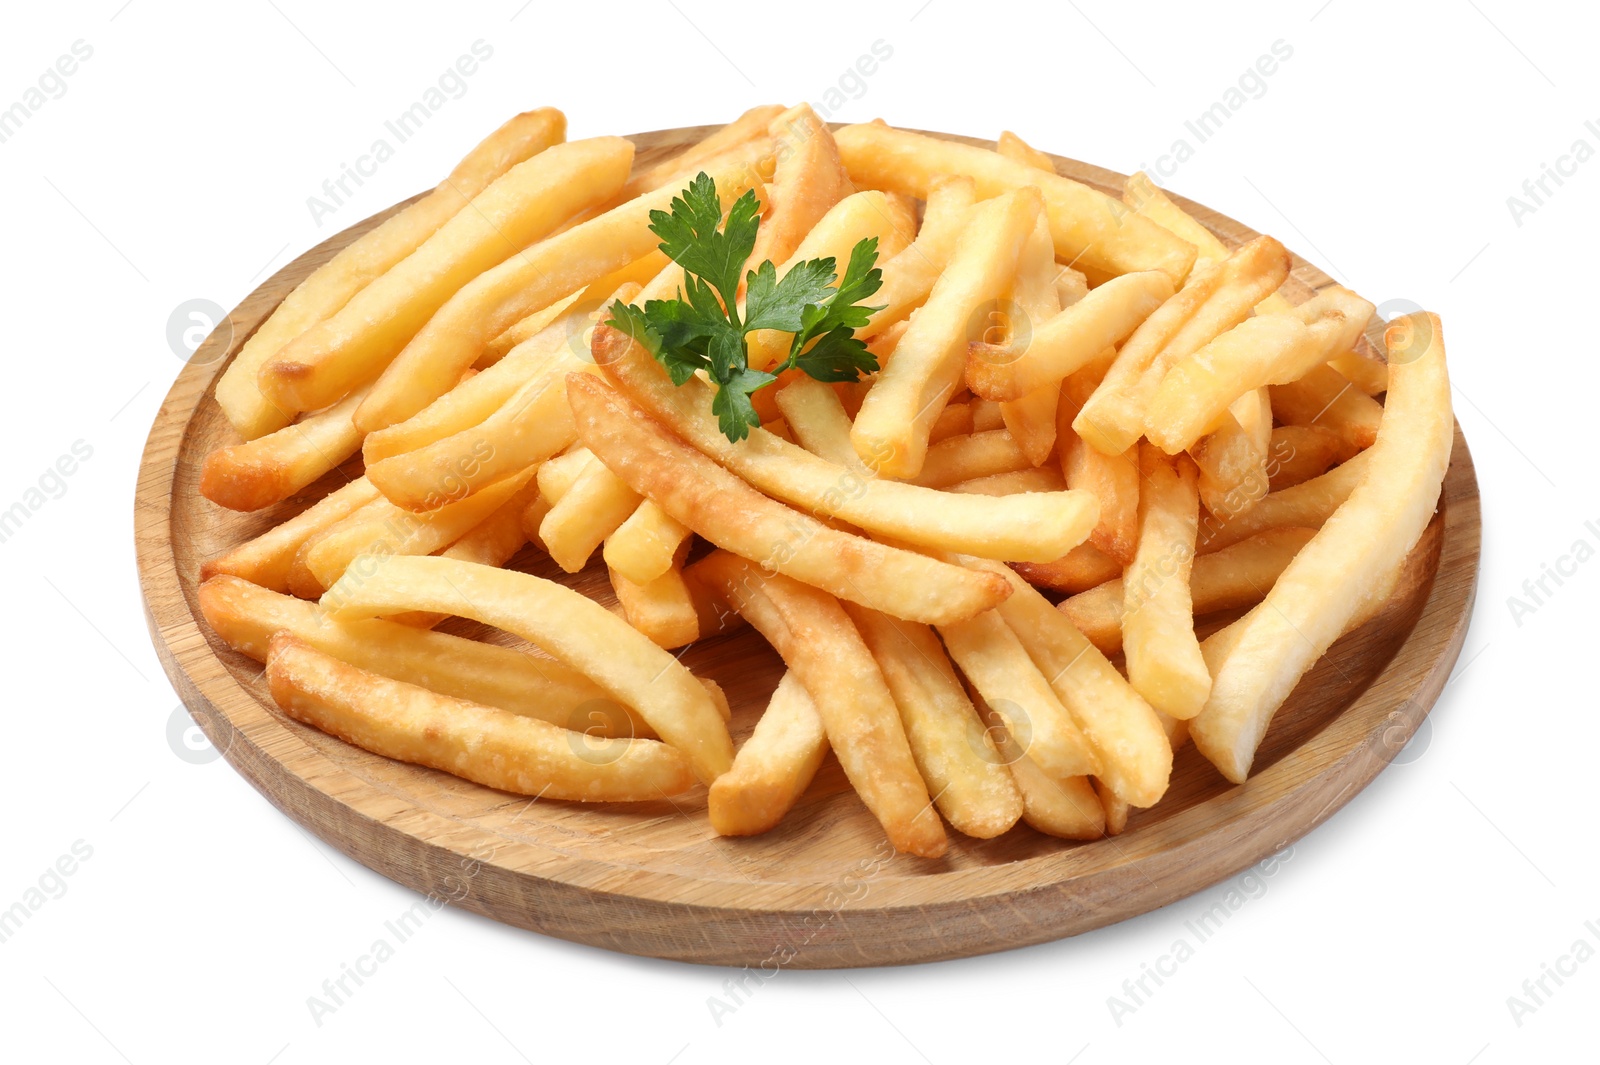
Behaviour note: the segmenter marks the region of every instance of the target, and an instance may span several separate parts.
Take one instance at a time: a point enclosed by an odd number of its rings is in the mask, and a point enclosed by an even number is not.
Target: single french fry
[[[568,573],[576,573],[582,570],[593,553],[640,505],[643,498],[598,460],[592,458],[567,491],[554,500],[539,529],[539,537],[552,559]]]
[[[661,648],[671,649],[693,643],[699,636],[699,617],[692,594],[679,569],[674,567],[646,584],[635,583],[614,570],[608,570],[612,586],[627,622]]]
[[[759,835],[775,827],[805,792],[830,748],[818,708],[794,672],[786,670],[753,732],[736,754],[731,770],[717,778],[708,791],[708,813],[713,829],[721,836]]]
[[[1054,282],[1057,271],[1047,221],[1041,213],[1035,224],[1035,230],[1021,252],[1010,296],[1012,314],[1006,332],[1007,344],[1021,344],[1023,331],[1030,333],[1036,324],[1052,319],[1061,309]],[[1059,382],[1049,381],[1005,399],[1001,406],[1002,420],[1023,453],[1034,467],[1042,465],[1054,451],[1057,431],[1057,412],[1060,395]]]
[[[1123,342],[1152,313],[1174,295],[1169,277],[1158,271],[1146,271],[1113,278],[1055,316],[1035,324],[1023,347],[974,343],[969,346],[965,379],[976,395],[995,400],[1011,400],[1047,384],[1056,383],[1094,360],[1109,346]]]
[[[984,149],[869,123],[845,127],[834,134],[843,160],[857,187],[879,188],[925,198],[933,180],[940,175],[959,174],[972,177],[979,198],[996,197],[1026,186],[1039,187],[1050,223],[1057,257],[1081,269],[1108,277],[1142,270],[1161,269],[1180,285],[1193,264],[1196,249],[1095,189]]]
[[[950,403],[942,410],[938,418],[930,428],[929,441],[930,446],[954,436],[969,435],[973,432],[972,421],[972,409],[970,403]],[[859,463],[859,456],[854,455],[853,445],[849,456]]]
[[[1004,418],[999,402],[976,397],[967,403],[972,412],[973,434],[1004,428]]]
[[[1032,494],[992,499],[975,499],[860,475],[757,428],[737,445],[727,440],[710,411],[711,386],[695,378],[677,388],[649,354],[623,334],[604,327],[597,331],[596,357],[608,379],[619,382],[633,400],[687,442],[764,493],[811,513],[842,520],[871,533],[906,543],[1009,560],[1046,561],[1057,558],[1082,541],[1095,519],[1092,500],[1075,493]]]
[[[974,838],[991,839],[1007,831],[1022,815],[1022,798],[933,630],[852,605],[845,608],[878,664],[894,698],[916,763],[938,809],[956,830]]]
[[[996,582],[947,563],[841,532],[767,497],[672,435],[595,377],[574,374],[568,381],[568,396],[581,440],[638,494],[653,499],[672,516],[709,541],[768,568],[847,599],[908,619],[932,623],[961,619],[991,608],[1005,592]]]
[[[1368,460],[1367,452],[1363,452],[1322,475],[1289,488],[1268,494],[1246,511],[1229,514],[1209,513],[1201,518],[1198,539],[1198,553],[1205,554],[1230,546],[1268,529],[1291,527],[1320,528],[1328,518],[1347,498],[1365,474]]]
[[[246,342],[218,380],[214,395],[225,416],[247,441],[288,426],[296,412],[280,408],[263,396],[257,378],[262,364],[286,344],[339,311],[358,292],[408,256],[476,196],[513,167],[565,139],[566,117],[555,109],[543,108],[514,116],[473,149],[434,190],[351,243],[300,283]]]
[[[838,465],[870,475],[851,445],[849,436],[851,420],[837,394],[829,384],[803,375],[791,381],[776,393],[775,400],[798,443],[810,452]]]
[[[783,575],[764,572],[760,567],[725,551],[716,551],[693,565],[695,575],[714,588],[769,641],[806,688],[823,722],[828,738],[849,781],[882,825],[896,849],[923,857],[939,857],[946,851],[947,839],[919,772],[895,703],[883,675],[862,637],[834,597]]]
[[[351,422],[352,414],[366,392],[359,390],[325,410],[305,416],[293,424],[240,444],[216,449],[207,455],[202,466],[199,488],[201,495],[217,504],[238,511],[253,511],[278,503],[311,484],[343,463],[361,448],[362,435]]]
[[[1029,584],[1070,595],[1085,591],[1120,577],[1123,571],[1122,564],[1090,543],[1083,543],[1058,559],[1045,562],[1013,562],[1013,568]]]
[[[650,211],[667,209],[681,189],[671,186],[630,200],[560,234],[540,241],[481,273],[460,288],[395,355],[356,416],[357,425],[371,432],[410,418],[450,388],[461,369],[473,363],[488,342],[528,314],[638,259],[656,248],[659,239],[647,228]],[[713,174],[723,204],[730,205],[759,178],[745,167]],[[616,189],[605,183],[596,188],[607,196]]]
[[[1105,823],[1101,805],[1096,799],[1088,777],[1054,778],[1040,768],[1007,729],[1004,718],[987,705],[981,695],[975,695],[979,714],[990,724],[989,732],[1023,802],[1023,820],[1037,831],[1060,838],[1093,840],[1105,833]]]
[[[343,308],[279,350],[263,363],[257,379],[264,396],[284,409],[315,410],[335,402],[350,391],[377,378],[439,309],[468,283],[550,231],[575,212],[610,197],[624,183],[633,146],[620,138],[596,138],[556,145],[517,165],[489,186],[404,259],[358,292]],[[453,364],[440,380],[437,395],[449,389],[473,360]],[[399,419],[377,425],[358,411],[356,425],[367,431]],[[387,394],[381,386],[368,395],[363,407]]]
[[[500,790],[547,799],[586,801],[641,801],[688,790],[695,782],[687,760],[678,750],[654,740],[589,737],[540,720],[461,700],[360,669],[326,654],[285,632],[272,638],[265,673],[273,699],[288,716],[381,756],[434,768]]]
[[[630,516],[604,541],[603,554],[608,567],[637,584],[647,584],[663,575],[670,569],[680,547],[692,534],[688,527],[674,518],[653,501],[646,499],[641,501]]]
[[[1037,189],[1026,188],[1005,194],[973,210],[947,266],[871,388],[852,427],[852,439],[860,458],[881,473],[898,478],[913,478],[921,469],[926,455],[928,431],[961,379],[969,330],[975,316],[980,315],[1003,294],[1039,213],[1040,201]]]
[[[1370,448],[1376,437],[1385,408],[1365,394],[1331,366],[1319,366],[1291,383],[1273,386],[1270,390],[1274,413],[1280,422],[1288,425],[1325,427],[1340,432],[1354,449]]]
[[[1060,779],[1097,772],[1097,759],[1076,723],[1018,638],[998,613],[991,611],[963,622],[938,627],[948,652],[966,678],[1003,721],[1009,734],[1046,774]]]
[[[1376,443],[1362,456],[1369,459],[1361,481],[1277,580],[1264,602],[1234,626],[1205,708],[1190,726],[1195,745],[1231,782],[1243,782],[1272,718],[1301,677],[1367,606],[1386,600],[1406,558],[1433,516],[1452,449],[1454,425],[1442,329],[1438,316],[1419,312],[1391,322],[1385,338],[1391,351],[1404,344],[1406,358],[1390,364],[1390,386]]]
[[[892,258],[882,257],[882,285],[873,298],[873,306],[880,306],[861,334],[865,336],[884,336],[886,331],[903,322],[911,312],[923,303],[950,260],[975,201],[974,187],[971,179],[961,176],[944,176],[934,179],[928,190],[922,226],[912,244]]]
[[[1187,284],[1148,316],[1125,342],[1098,387],[1073,422],[1075,431],[1094,447],[1108,454],[1123,454],[1145,431],[1145,413],[1168,368],[1246,319],[1260,300],[1276,290],[1288,276],[1290,257],[1286,249],[1272,237],[1260,237],[1245,244],[1213,268],[1194,273]]]
[[[234,575],[276,592],[287,592],[289,588],[289,573],[299,548],[310,538],[328,529],[357,510],[378,498],[378,491],[363,476],[336,490],[296,516],[233,548],[223,555],[205,562],[200,569],[200,579],[204,581],[221,574]]]
[[[1281,572],[1317,530],[1291,527],[1270,529],[1224,549],[1194,558],[1189,581],[1193,613],[1196,617],[1215,612],[1250,607],[1260,602]],[[1057,607],[1104,655],[1115,655],[1123,649],[1124,579],[1119,577],[1063,600]]]
[[[1170,455],[1188,449],[1228,413],[1228,407],[1248,392],[1272,384],[1288,384],[1321,365],[1336,352],[1348,349],[1358,338],[1374,306],[1348,290],[1334,286],[1294,310],[1296,314],[1262,315],[1245,321],[1171,366],[1159,386],[1146,412],[1145,434]]]
[[[1069,488],[1090,493],[1097,500],[1099,519],[1088,541],[1124,566],[1132,559],[1137,538],[1137,513],[1141,491],[1135,447],[1121,455],[1106,455],[1091,447],[1075,434],[1069,432],[1061,438],[1061,471]]]
[[[1283,490],[1320,476],[1333,467],[1353,457],[1356,452],[1346,437],[1332,429],[1314,426],[1282,426],[1272,430],[1269,447],[1269,484],[1273,491]]]
[[[928,488],[938,489],[979,477],[1033,468],[1033,464],[1007,428],[948,438],[928,448],[921,470],[909,482]]]
[[[535,470],[531,467],[465,499],[425,513],[412,513],[382,502],[373,513],[355,515],[308,546],[305,562],[322,587],[329,589],[358,555],[369,554],[426,555],[445,547],[476,526],[516,494],[534,476]]]
[[[844,170],[831,132],[808,104],[800,104],[775,117],[767,128],[775,143],[776,164],[773,179],[769,186],[771,206],[758,231],[755,245],[748,261],[752,264],[785,262],[829,209],[855,191]]]
[[[1140,170],[1129,176],[1124,183],[1122,200],[1140,215],[1147,218],[1176,236],[1194,245],[1197,249],[1196,270],[1219,263],[1227,258],[1228,250],[1221,240],[1176,204]]]
[[[1099,798],[1104,809],[1106,824],[1105,835],[1116,836],[1125,830],[1133,806],[1116,796],[1115,792],[1097,778],[1093,781],[1095,793]],[[1166,732],[1171,747],[1175,754],[1187,742],[1189,723],[1157,713]]]
[[[344,621],[328,617],[318,604],[282,595],[227,575],[207,580],[197,592],[201,611],[211,629],[230,647],[261,663],[266,660],[270,638],[279,631],[289,632],[317,649],[365,670],[432,689],[443,694],[599,735],[655,737],[653,729],[586,676],[555,660],[508,647],[405,626],[380,618]]]
[[[1389,373],[1387,363],[1371,358],[1352,350],[1329,360],[1329,365],[1370,397],[1387,391]]]
[[[680,662],[605,608],[568,587],[532,575],[436,557],[366,555],[359,559],[323,597],[321,606],[337,619],[358,618],[414,610],[446,611],[512,632],[591,678],[614,697],[637,711],[665,741],[685,753],[701,781],[708,783],[730,767],[733,747],[722,712],[705,687]]]
[[[954,493],[994,496],[1005,496],[1026,492],[1050,492],[1067,490],[1065,482],[1059,473],[1048,466],[1044,466],[977,477],[951,485],[945,490]]]
[[[730,150],[755,142],[765,142],[768,138],[768,129],[773,120],[785,112],[783,105],[760,105],[749,109],[733,122],[713,132],[680,153],[638,171],[624,188],[623,195],[631,198],[673,183],[679,178],[691,178],[700,170]]]
[[[998,611],[1071,715],[1100,763],[1097,774],[1124,800],[1139,806],[1152,806],[1166,790],[1171,770],[1172,751],[1155,711],[1073,624],[1020,576],[990,561],[968,558],[965,563],[1006,576],[1013,586],[1013,593]]]
[[[541,495],[547,503],[554,505],[570,490],[590,465],[598,461],[587,447],[575,445],[548,460],[539,466],[536,476]]]
[[[1139,538],[1137,551],[1124,576],[1122,629],[1128,680],[1154,709],[1176,719],[1192,719],[1205,703],[1212,684],[1195,633],[1190,581],[1198,523],[1197,473],[1187,456],[1170,459],[1149,443],[1141,445],[1139,459],[1143,483],[1139,506]]]
[[[1229,409],[1220,426],[1199,440],[1189,451],[1199,472],[1198,487],[1201,503],[1211,513],[1242,513],[1267,493],[1267,468],[1272,419],[1268,389],[1258,388],[1240,397]]]
[[[1006,130],[1001,133],[996,143],[996,152],[1006,158],[1040,170],[1055,173],[1054,161],[1046,154],[1034,148],[1013,132]]]

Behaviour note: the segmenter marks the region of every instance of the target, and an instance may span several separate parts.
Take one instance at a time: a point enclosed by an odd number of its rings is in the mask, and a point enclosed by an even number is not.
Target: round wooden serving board
[[[952,832],[949,854],[938,862],[889,853],[880,827],[851,790],[831,755],[805,797],[776,830],[755,838],[719,838],[707,822],[704,787],[668,802],[608,805],[533,801],[376,756],[288,720],[271,704],[258,664],[224,646],[202,623],[195,598],[200,562],[284,519],[355,474],[348,468],[272,510],[240,515],[210,504],[197,493],[202,457],[214,447],[238,440],[213,400],[213,384],[228,359],[297,283],[393,209],[333,237],[284,268],[244,300],[181,372],[154,421],[140,470],[135,515],[138,560],[150,629],[165,670],[201,727],[237,770],[284,812],[324,840],[399,883],[509,924],[618,951],[704,963],[822,968],[906,963],[982,954],[1076,934],[1160,907],[1229,877],[1310,831],[1348,801],[1402,749],[1439,694],[1463,645],[1475,588],[1480,546],[1479,498],[1471,457],[1459,429],[1439,511],[1394,598],[1380,616],[1342,639],[1305,678],[1273,723],[1247,784],[1230,786],[1189,745],[1178,754],[1170,790],[1158,807],[1134,813],[1124,835],[1083,844],[1055,840],[1021,825],[997,840],[977,841]],[[691,646],[682,661],[722,685],[733,704],[735,740],[748,735],[784,667],[761,637],[747,630]],[[567,582],[605,603],[613,602],[602,565],[570,578],[529,548],[512,565]],[[633,138],[646,161],[665,157],[710,129],[658,131]],[[1057,156],[1060,172],[1116,195],[1123,176]],[[1231,246],[1256,233],[1206,208],[1183,202]],[[1298,258],[1288,295],[1298,301],[1330,279]],[[446,630],[510,642],[510,637],[452,620]]]

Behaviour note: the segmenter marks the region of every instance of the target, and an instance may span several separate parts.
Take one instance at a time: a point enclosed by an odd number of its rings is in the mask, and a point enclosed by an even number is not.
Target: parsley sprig
[[[736,300],[741,271],[753,250],[760,223],[758,201],[753,191],[746,191],[730,208],[725,225],[713,178],[702,171],[671,205],[671,212],[651,211],[651,231],[661,238],[660,249],[684,269],[685,281],[677,299],[647,301],[643,307],[615,304],[609,324],[646,346],[680,387],[698,371],[705,371],[718,388],[711,407],[725,436],[738,442],[761,422],[749,396],[794,367],[817,379],[828,382],[857,380],[860,373],[877,371],[877,359],[855,335],[879,308],[860,305],[881,287],[876,236],[856,243],[842,279],[837,281],[835,258],[829,257],[799,262],[780,279],[770,259],[745,275],[746,292],[743,319]],[[746,335],[755,330],[772,330],[794,334],[787,357],[769,372],[749,367]]]

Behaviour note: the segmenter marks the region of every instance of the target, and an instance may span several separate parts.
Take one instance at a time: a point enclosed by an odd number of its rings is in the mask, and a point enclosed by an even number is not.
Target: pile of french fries
[[[567,141],[560,111],[528,111],[492,133],[436,189],[354,241],[297,287],[243,346],[216,384],[215,399],[241,439],[206,458],[200,492],[219,506],[250,511],[297,498],[360,455],[365,469],[287,521],[204,565],[199,600],[211,628],[230,646],[264,663],[272,696],[287,715],[371,751],[516,793],[573,801],[648,801],[705,785],[711,825],[727,836],[770,831],[802,796],[829,751],[898,850],[933,859],[947,850],[946,829],[992,839],[1020,822],[1067,840],[1114,834],[1167,791],[1175,749],[1190,741],[1229,781],[1242,782],[1276,710],[1331,643],[1380,609],[1437,506],[1454,427],[1439,319],[1420,313],[1388,324],[1383,358],[1362,342],[1374,305],[1336,285],[1295,306],[1281,294],[1292,257],[1270,236],[1230,248],[1138,173],[1118,200],[1056,173],[1051,160],[1008,131],[993,151],[870,123],[831,130],[806,106],[756,108],[673,157],[641,167],[622,137]],[[736,443],[720,431],[706,378],[675,384],[646,348],[605,323],[610,305],[675,297],[684,279],[648,224],[700,172],[713,176],[724,207],[753,189],[763,217],[750,267],[848,255],[859,240],[876,237],[883,279],[864,338],[882,369],[856,382],[828,384],[791,372],[754,397],[764,424]],[[681,664],[681,648],[747,625],[769,641],[788,668],[751,733],[736,749],[722,690]],[[604,564],[616,606],[506,565],[531,542],[568,573]],[[521,650],[435,631],[447,616],[471,618],[526,640]],[[791,338],[756,333],[750,367],[774,366]]]

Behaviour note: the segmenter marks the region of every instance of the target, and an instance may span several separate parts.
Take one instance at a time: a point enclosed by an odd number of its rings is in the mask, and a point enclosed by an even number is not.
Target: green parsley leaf
[[[779,279],[776,266],[768,260],[746,274],[745,320],[741,323],[737,295],[740,276],[754,247],[760,223],[760,206],[754,191],[747,191],[731,205],[724,222],[714,181],[702,171],[671,204],[671,212],[652,211],[650,229],[661,239],[660,248],[685,270],[684,286],[676,299],[648,301],[643,308],[616,304],[607,323],[644,345],[680,386],[701,371],[718,387],[711,407],[729,440],[743,440],[760,419],[749,396],[774,381],[783,370],[795,367],[822,381],[850,381],[879,368],[875,358],[855,335],[879,308],[860,305],[882,286],[875,237],[854,246],[843,278],[835,287],[837,263],[831,257],[800,262]],[[749,368],[746,336],[757,328],[793,334],[789,354],[771,373]]]

